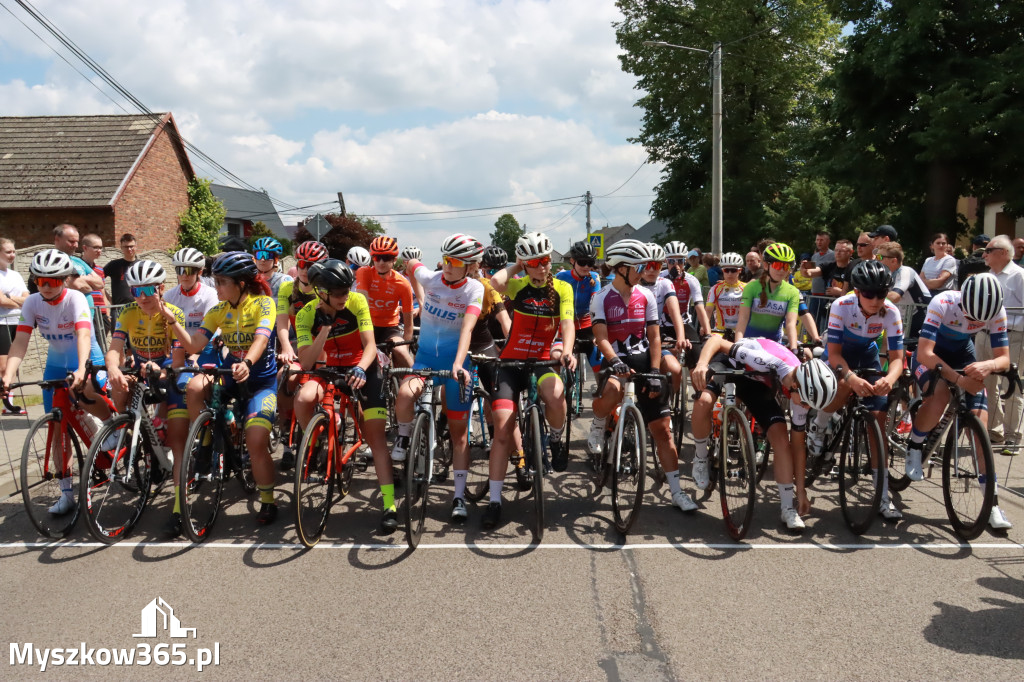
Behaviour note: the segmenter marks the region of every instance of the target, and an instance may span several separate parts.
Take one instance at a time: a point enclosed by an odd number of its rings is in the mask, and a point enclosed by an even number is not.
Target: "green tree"
[[[495,223],[495,231],[490,234],[491,244],[498,246],[505,250],[511,260],[514,260],[515,249],[515,245],[518,240],[525,232],[513,215],[509,213],[500,216]]]
[[[379,221],[372,217],[366,216],[361,216],[354,214],[349,214],[363,226],[371,236],[371,240],[378,236],[382,236],[386,233],[385,229]]]
[[[329,214],[322,216],[333,228],[319,240],[326,246],[331,258],[344,259],[349,249],[353,246],[361,246],[367,249],[374,236],[363,221],[357,216],[349,213],[344,216],[336,214]],[[306,227],[305,222],[301,222],[296,233],[294,243],[297,245],[315,238]]]
[[[223,227],[226,214],[224,206],[212,193],[210,189],[211,180],[195,177],[188,184],[189,208],[179,215],[180,226],[177,248],[194,247],[208,256],[220,251],[217,237]]]

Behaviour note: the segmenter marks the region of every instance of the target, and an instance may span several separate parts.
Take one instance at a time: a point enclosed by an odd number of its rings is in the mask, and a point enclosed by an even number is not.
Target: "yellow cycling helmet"
[[[795,263],[796,256],[792,248],[786,244],[782,243],[774,243],[765,248],[763,255],[765,262],[770,263],[774,262],[791,263]]]

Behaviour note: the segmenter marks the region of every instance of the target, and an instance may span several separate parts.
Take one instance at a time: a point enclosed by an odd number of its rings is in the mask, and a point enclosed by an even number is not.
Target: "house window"
[[[239,222],[227,222],[227,235],[234,237],[243,237],[243,230],[244,232],[243,224]]]

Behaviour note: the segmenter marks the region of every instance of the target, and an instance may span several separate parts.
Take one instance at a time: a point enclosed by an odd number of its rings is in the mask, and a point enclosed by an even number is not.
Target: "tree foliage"
[[[513,215],[509,213],[500,216],[495,223],[495,231],[490,234],[491,244],[501,247],[509,256],[510,260],[514,260],[515,249],[515,245],[518,240],[525,232]]]
[[[189,208],[179,215],[180,226],[177,249],[189,247],[197,249],[206,255],[212,255],[219,251],[217,236],[223,227],[226,214],[226,210],[220,200],[215,197],[210,189],[211,180],[195,177],[188,184]]]
[[[353,246],[361,246],[368,249],[371,242],[375,235],[367,225],[367,220],[353,214],[342,216],[338,214],[328,214],[323,217],[333,228],[319,240],[326,246],[331,258],[344,259],[349,250]],[[316,239],[309,231],[305,221],[300,223],[295,236],[295,244]],[[373,219],[370,226],[374,223],[379,227],[379,223]]]

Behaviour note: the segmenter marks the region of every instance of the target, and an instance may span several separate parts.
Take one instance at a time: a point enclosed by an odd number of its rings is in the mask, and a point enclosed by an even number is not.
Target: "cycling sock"
[[[708,457],[708,438],[706,437],[702,439],[694,438],[695,448],[695,455],[696,459],[706,460]]]
[[[678,470],[666,472],[666,478],[670,487],[670,491],[673,495],[681,490],[680,483],[680,474]]]
[[[468,474],[468,470],[453,470],[454,478],[454,498],[464,498],[467,479]]]
[[[556,441],[560,440],[564,432],[565,428],[565,422],[561,427],[557,429],[549,426],[549,441]]]
[[[929,432],[919,432],[916,428],[912,428],[910,439],[910,443],[917,445],[922,445],[925,441]]]
[[[382,505],[385,510],[395,510],[394,493],[394,484],[382,484],[380,487],[382,498]]]
[[[411,420],[410,422],[398,422],[398,436],[408,438],[411,434],[412,424]]]
[[[260,502],[266,504],[274,504],[274,485],[261,486],[261,485],[257,487],[260,494]]]
[[[780,499],[780,505],[782,510],[791,509],[793,508],[795,493],[795,485],[792,483],[788,484],[778,484],[778,488]]]
[[[70,475],[61,479],[59,485],[62,497],[73,498],[73,479]]]
[[[498,481],[490,480],[489,483],[489,502],[502,503],[502,495],[503,481],[499,480]]]
[[[180,514],[181,510],[180,486],[176,485],[174,487],[174,504],[172,512],[176,514]]]
[[[606,417],[596,417],[596,415],[593,419],[593,425],[596,427],[602,427],[606,424]]]

